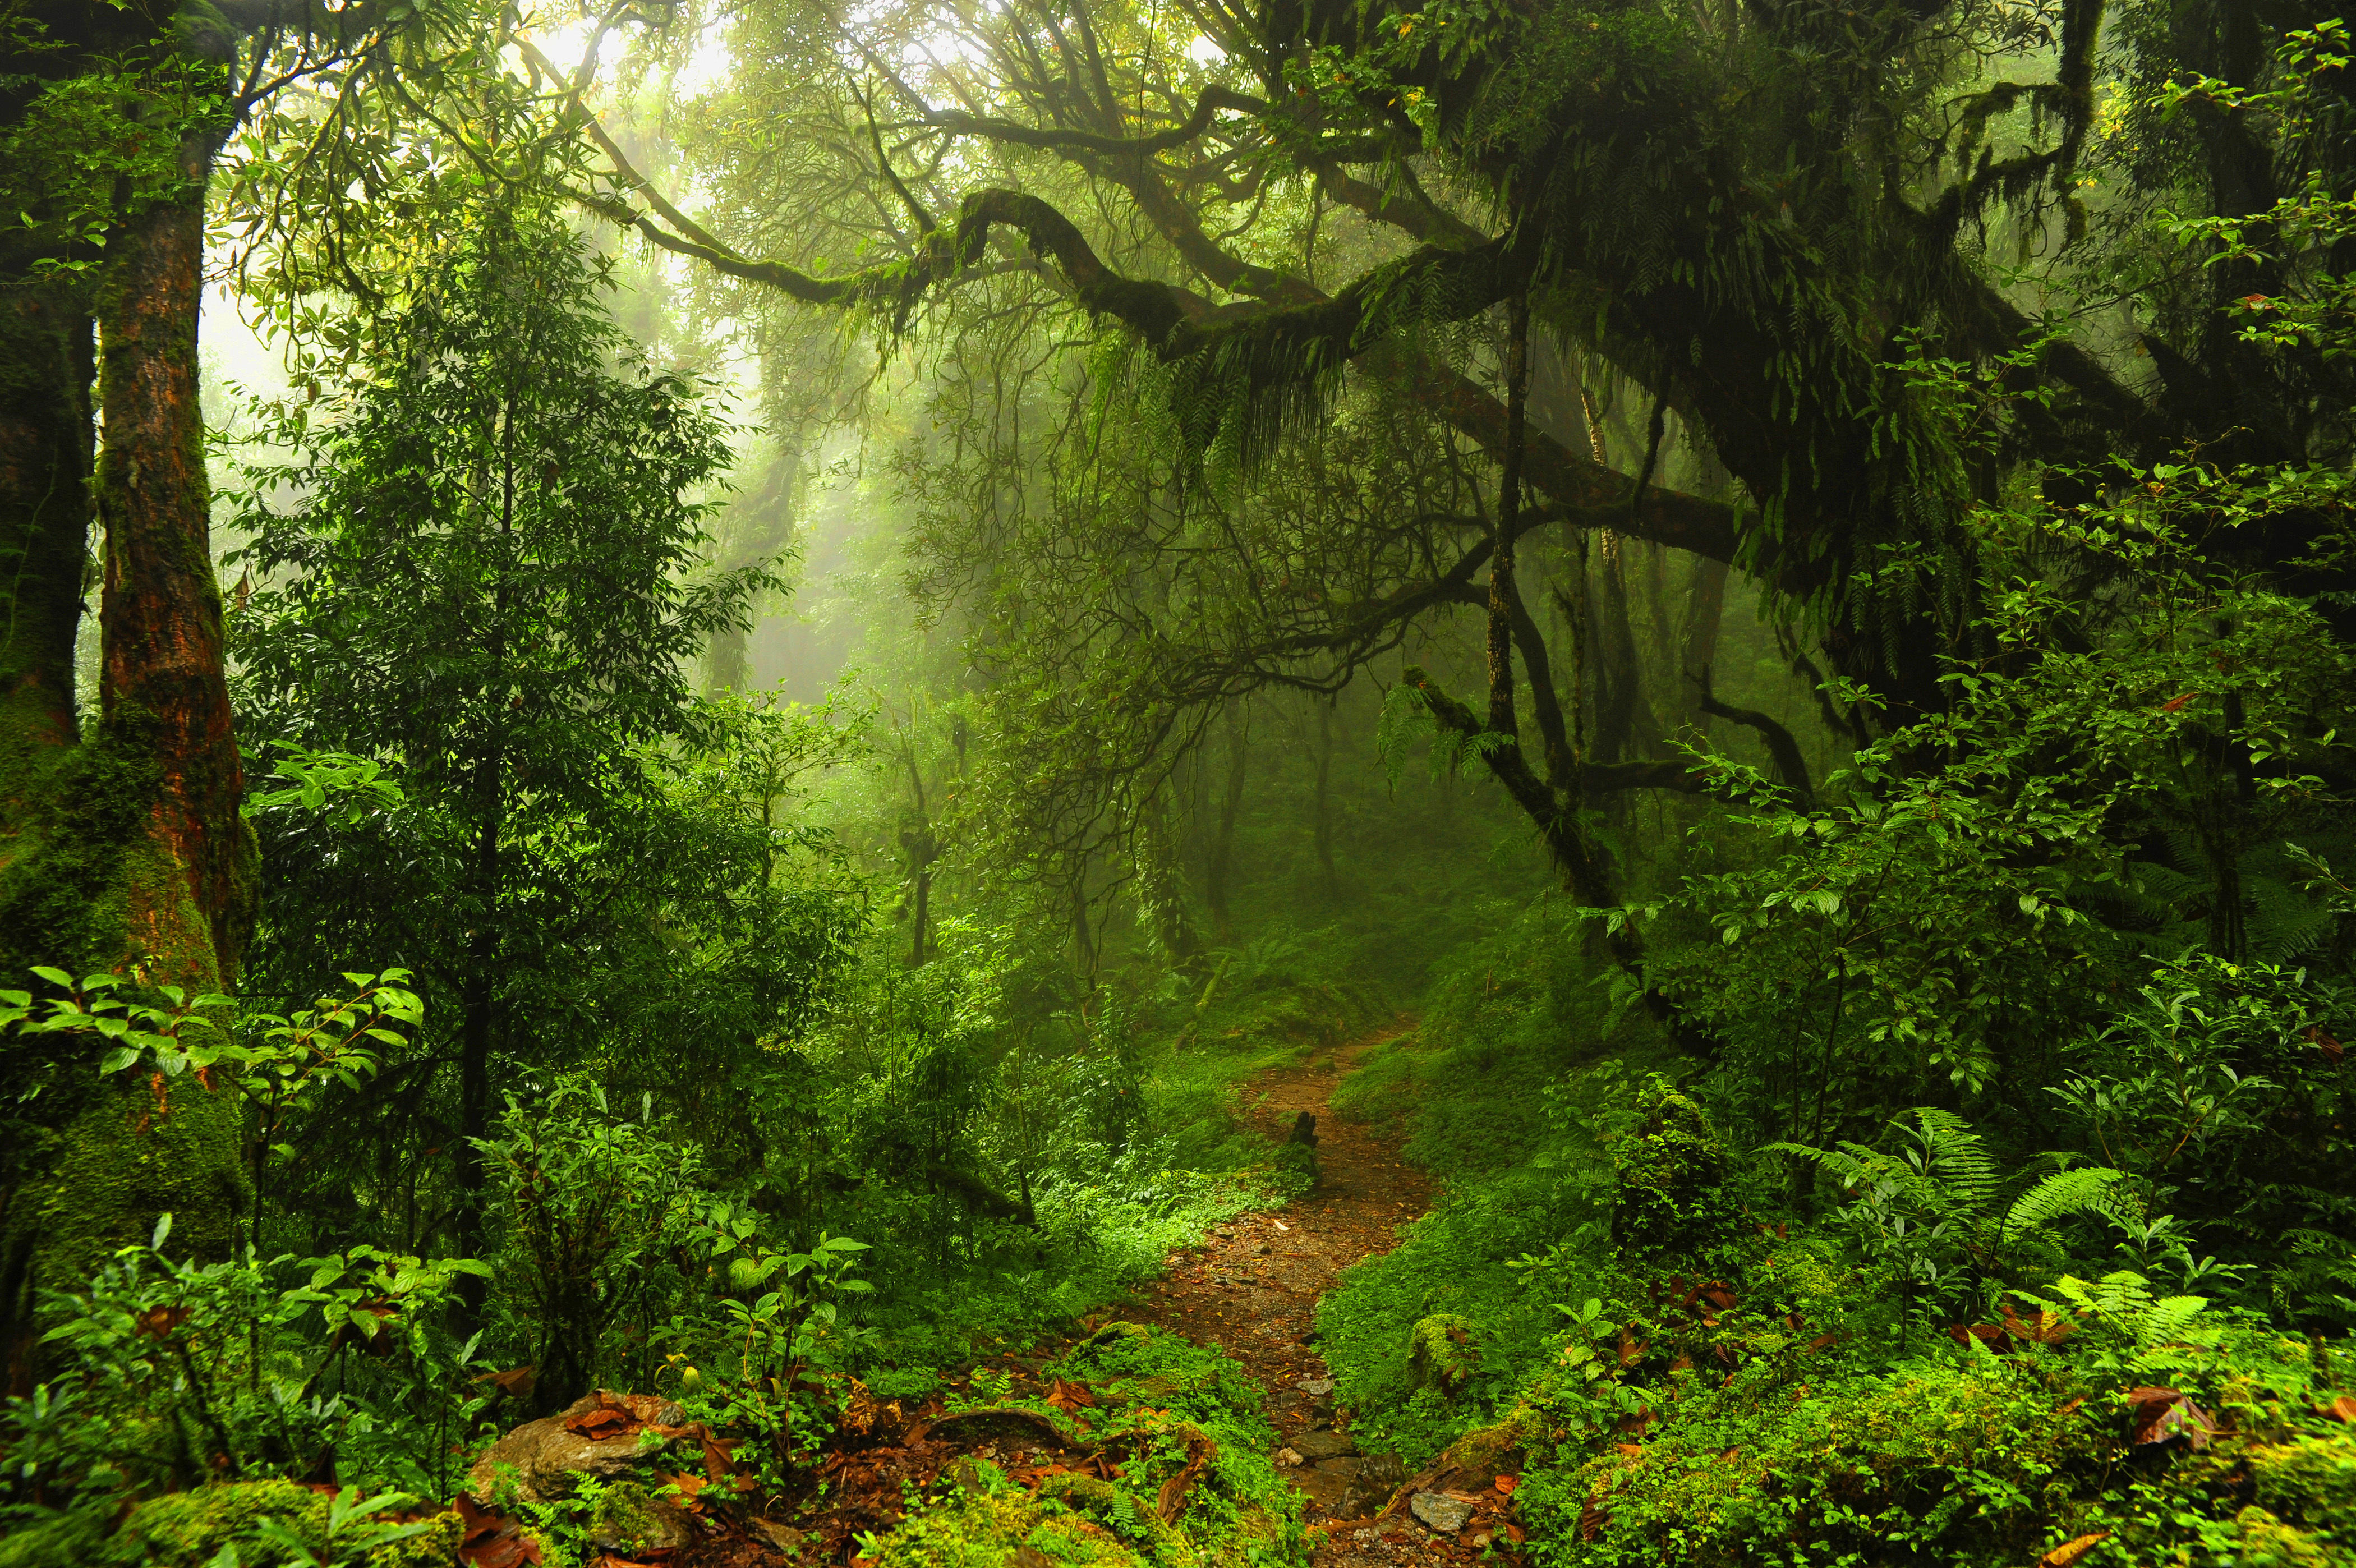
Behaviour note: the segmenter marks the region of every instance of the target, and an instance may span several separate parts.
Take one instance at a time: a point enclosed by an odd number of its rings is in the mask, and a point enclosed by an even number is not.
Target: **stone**
[[[1296,1467],[1303,1464],[1303,1455],[1290,1446],[1279,1448],[1274,1456],[1274,1462],[1280,1467]]]
[[[1345,1505],[1354,1493],[1355,1477],[1319,1466],[1300,1469],[1290,1476],[1291,1482],[1327,1515],[1337,1518],[1359,1517]]]
[[[1413,1494],[1410,1499],[1410,1510],[1416,1519],[1436,1531],[1451,1534],[1462,1530],[1472,1518],[1473,1509],[1470,1502],[1443,1494],[1425,1491]]]
[[[1306,1458],[1312,1460],[1326,1460],[1357,1454],[1355,1443],[1346,1434],[1326,1429],[1319,1429],[1303,1434],[1293,1441],[1292,1445]]]
[[[653,1455],[669,1447],[672,1440],[652,1428],[680,1424],[684,1415],[678,1405],[666,1402],[650,1406],[650,1424],[620,1435],[597,1440],[566,1430],[566,1421],[599,1409],[602,1395],[592,1392],[560,1413],[519,1425],[492,1444],[468,1470],[467,1491],[480,1501],[491,1502],[501,1485],[503,1470],[509,1471],[520,1500],[542,1503],[570,1492],[582,1477],[610,1481],[631,1474]]]
[[[756,1516],[746,1520],[747,1530],[773,1547],[788,1555],[798,1554],[807,1538],[801,1530],[790,1527],[778,1525],[766,1519]]]
[[[1329,1377],[1304,1377],[1298,1381],[1297,1387],[1303,1392],[1314,1398],[1323,1398],[1333,1393],[1335,1387],[1334,1380]]]
[[[656,1495],[637,1481],[622,1481],[605,1488],[590,1521],[588,1535],[592,1545],[605,1552],[633,1558],[648,1552],[678,1551],[692,1543],[695,1538],[694,1523],[683,1509],[669,1498]]]

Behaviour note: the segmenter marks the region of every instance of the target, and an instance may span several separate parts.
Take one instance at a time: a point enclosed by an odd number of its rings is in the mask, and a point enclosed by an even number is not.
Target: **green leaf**
[[[169,1210],[159,1213],[151,1235],[150,1248],[159,1250],[171,1233],[173,1218]]]

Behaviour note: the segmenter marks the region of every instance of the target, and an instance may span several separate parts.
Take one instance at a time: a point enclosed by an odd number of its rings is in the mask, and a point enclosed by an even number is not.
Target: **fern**
[[[1984,1142],[1963,1119],[1938,1108],[1920,1107],[1914,1112],[1920,1130],[1914,1135],[1922,1152],[1922,1175],[1938,1187],[1946,1208],[1959,1215],[1975,1215],[1986,1208],[1994,1197],[2002,1177],[1995,1161],[1986,1152]]]
[[[2087,1213],[2111,1216],[2120,1199],[2115,1190],[2125,1173],[2107,1167],[2083,1167],[2058,1172],[2044,1177],[2014,1202],[2004,1221],[2004,1236],[2008,1241],[2043,1229],[2062,1219]]]
[[[2159,1299],[2135,1329],[2140,1345],[2163,1344],[2182,1337],[2194,1319],[2207,1309],[2208,1298],[2187,1295],[2174,1295]]]

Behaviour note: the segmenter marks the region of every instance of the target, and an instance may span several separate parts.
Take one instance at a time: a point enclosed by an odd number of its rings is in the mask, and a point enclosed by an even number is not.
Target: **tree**
[[[725,195],[701,222],[656,192],[593,123],[614,177],[584,199],[660,244],[750,285],[958,342],[1010,316],[1113,323],[1130,348],[1089,364],[1101,395],[1167,437],[1194,504],[1227,509],[1221,478],[1295,460],[1350,385],[1383,387],[1494,460],[1416,579],[1379,597],[1325,595],[1337,609],[1275,678],[1325,685],[1349,677],[1352,651],[1474,597],[1487,618],[1485,691],[1466,702],[1426,671],[1427,714],[1477,753],[1543,834],[1583,902],[1614,903],[1620,873],[1583,821],[1617,789],[1702,787],[1684,757],[1582,745],[1581,706],[1595,685],[1603,742],[1633,725],[1625,680],[1590,675],[1633,646],[1607,571],[1589,639],[1572,617],[1570,660],[1547,648],[1516,558],[1551,524],[1666,542],[1746,571],[1787,623],[1801,669],[1820,657],[1869,706],[1825,709],[1852,741],[1942,711],[1950,661],[1986,655],[1973,510],[2021,485],[2083,500],[2110,451],[2147,466],[2192,446],[2227,461],[2335,461],[2349,446],[2347,365],[2304,340],[2254,347],[2220,328],[2219,308],[2293,287],[2312,271],[2272,246],[2202,231],[2169,255],[2147,221],[2163,201],[2282,233],[2276,203],[2310,177],[2334,191],[2350,160],[2344,114],[2276,115],[2265,100],[2297,67],[2271,42],[2320,17],[2314,6],[2116,6],[2083,0],[2032,7],[1965,0],[1848,9],[1794,4],[1365,6],[1339,0],[1163,13],[1077,0],[943,18],[934,7],[884,7],[835,28],[797,14],[746,19],[747,55],[786,74],[737,85],[765,113],[712,117],[704,143]],[[1653,408],[1633,482],[1533,415],[1532,371],[1567,348]],[[2332,525],[2328,512],[2287,507],[2215,547],[2308,591],[2341,585],[2345,569],[2297,566]],[[1740,482],[1739,507],[1663,490],[1649,483],[1671,418]],[[1729,706],[1703,689],[1697,710],[1761,730],[1793,790],[1807,789],[1804,751],[1762,712]],[[1319,282],[1325,214],[1354,212],[1375,237],[1340,284]],[[1997,245],[2041,255],[2051,317],[2033,317],[1989,263]],[[2127,332],[2159,371],[2149,389],[2114,370],[2096,349]],[[1267,645],[1244,644],[1199,693],[1265,678]],[[1959,421],[1926,363],[1967,367],[1979,404]],[[2113,124],[2096,113],[2104,70],[2140,90]],[[762,152],[781,113],[809,134],[794,161]],[[2139,188],[2096,207],[2085,182],[2131,169]],[[833,236],[853,233],[889,259],[845,270]],[[1367,516],[1368,540],[1396,540],[1415,523],[1391,507]],[[547,85],[578,116],[584,80]],[[1612,940],[1632,970],[1644,952],[1624,927]],[[2122,287],[2137,313],[2094,300]]]
[[[395,767],[409,809],[361,832],[312,824],[277,833],[262,963],[275,980],[340,967],[356,948],[399,957],[433,985],[458,1071],[452,1126],[459,1248],[477,1238],[486,1138],[505,1059],[548,1060],[573,1003],[626,959],[631,930],[646,931],[663,896],[706,878],[766,890],[776,842],[756,816],[747,856],[702,836],[665,794],[654,747],[701,735],[686,670],[712,634],[743,626],[752,596],[773,581],[766,564],[699,575],[713,487],[728,456],[724,428],[696,384],[636,361],[599,303],[600,271],[573,232],[532,207],[485,200],[419,265],[409,293],[328,404],[283,408],[274,432],[301,453],[293,467],[260,470],[240,521],[254,537],[239,554],[261,582],[238,626],[239,699],[254,739],[376,756]],[[272,486],[300,497],[283,510],[268,504]]]

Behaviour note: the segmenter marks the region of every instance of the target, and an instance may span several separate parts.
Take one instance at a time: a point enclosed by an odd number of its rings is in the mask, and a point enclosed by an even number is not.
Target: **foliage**
[[[102,1514],[138,1489],[257,1473],[304,1474],[326,1453],[427,1496],[447,1495],[451,1444],[467,1435],[485,1399],[471,1384],[473,1346],[454,1343],[441,1325],[461,1275],[489,1272],[477,1262],[393,1256],[366,1246],[323,1257],[194,1262],[167,1256],[168,1218],[147,1245],[127,1248],[83,1293],[58,1295],[48,1339],[70,1354],[63,1375],[8,1402],[8,1509],[19,1518],[62,1507]]]

